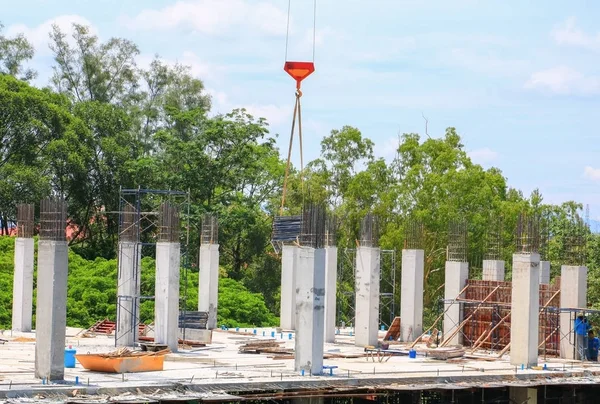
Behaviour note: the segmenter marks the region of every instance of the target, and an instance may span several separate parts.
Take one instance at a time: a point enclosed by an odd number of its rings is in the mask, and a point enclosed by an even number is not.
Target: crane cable
[[[301,102],[302,92],[298,86],[295,93],[296,99],[294,107],[293,117],[288,152],[282,195],[282,199],[280,211],[280,215],[283,215],[290,167],[294,134],[296,123],[296,118],[298,121],[298,134],[300,150],[300,178],[302,194],[304,199],[303,157],[302,123],[301,106]],[[316,45],[316,22],[317,0],[313,0],[313,47],[312,58],[313,64],[315,59]],[[291,0],[288,0],[288,13],[286,33],[285,58],[287,62],[289,40],[289,36],[291,9]]]

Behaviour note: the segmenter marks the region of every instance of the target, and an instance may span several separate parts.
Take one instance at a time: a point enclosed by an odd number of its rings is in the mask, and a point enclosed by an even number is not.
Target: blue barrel
[[[76,355],[76,350],[70,347],[66,349],[65,348],[64,361],[64,367],[67,368],[75,368],[76,362],[75,353]]]
[[[416,358],[416,350],[412,349],[410,350],[409,351],[409,358],[413,359]]]

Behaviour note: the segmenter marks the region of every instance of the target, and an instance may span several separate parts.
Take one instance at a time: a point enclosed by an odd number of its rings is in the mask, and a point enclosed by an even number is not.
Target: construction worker
[[[589,325],[583,315],[579,315],[576,319],[574,324],[575,334],[576,339],[575,342],[576,350],[578,354],[578,359],[584,361],[587,357],[587,338],[589,329]]]
[[[599,338],[594,336],[594,331],[590,330],[588,334],[588,359],[591,361],[598,361],[598,353],[600,346],[600,340]]]

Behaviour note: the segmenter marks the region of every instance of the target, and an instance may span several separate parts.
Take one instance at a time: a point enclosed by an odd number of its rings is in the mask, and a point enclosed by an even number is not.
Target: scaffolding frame
[[[190,191],[144,189],[139,187],[131,189],[120,188],[119,195],[119,211],[111,213],[119,213],[119,241],[125,240],[134,244],[133,256],[140,259],[133,259],[133,283],[141,290],[141,260],[149,252],[155,252],[156,242],[162,239],[175,242],[177,238],[181,245],[181,261],[184,278],[184,295],[180,302],[180,312],[183,305],[184,319],[187,306],[188,273],[191,268],[191,261],[189,255],[190,221]],[[144,296],[139,292],[133,295],[117,295],[116,310],[116,327],[114,339],[115,346],[119,345],[119,325],[121,316],[126,313],[130,313],[132,319],[127,331],[134,334],[134,345],[139,344],[139,329],[141,322],[140,313],[138,309],[144,300],[154,300],[155,296]],[[185,223],[185,232],[180,233],[178,229],[171,229],[165,234],[165,229],[175,224],[179,227]],[[124,302],[132,302],[133,312],[128,310]],[[176,216],[180,220],[182,215],[184,220],[175,223],[171,223]],[[120,268],[120,254],[117,254],[117,267]],[[149,204],[153,209],[146,211],[142,210]],[[161,214],[168,214],[169,218],[162,218]]]
[[[341,252],[341,259],[338,260],[337,277],[338,282],[336,300],[336,323],[339,327],[344,323],[354,324],[355,315],[356,255],[356,249],[344,248]],[[394,318],[399,315],[399,288],[397,287],[396,274],[397,270],[396,261],[397,254],[395,250],[380,250],[380,288],[379,311],[379,323],[389,328]],[[345,284],[352,284],[352,290],[344,290],[341,286]]]

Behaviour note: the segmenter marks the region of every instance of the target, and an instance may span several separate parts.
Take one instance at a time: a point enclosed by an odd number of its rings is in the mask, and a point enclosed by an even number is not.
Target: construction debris
[[[263,353],[288,355],[294,353],[293,349],[288,349],[283,347],[284,341],[266,340],[255,340],[246,343],[240,346],[238,352],[241,353],[250,353],[259,354]]]

